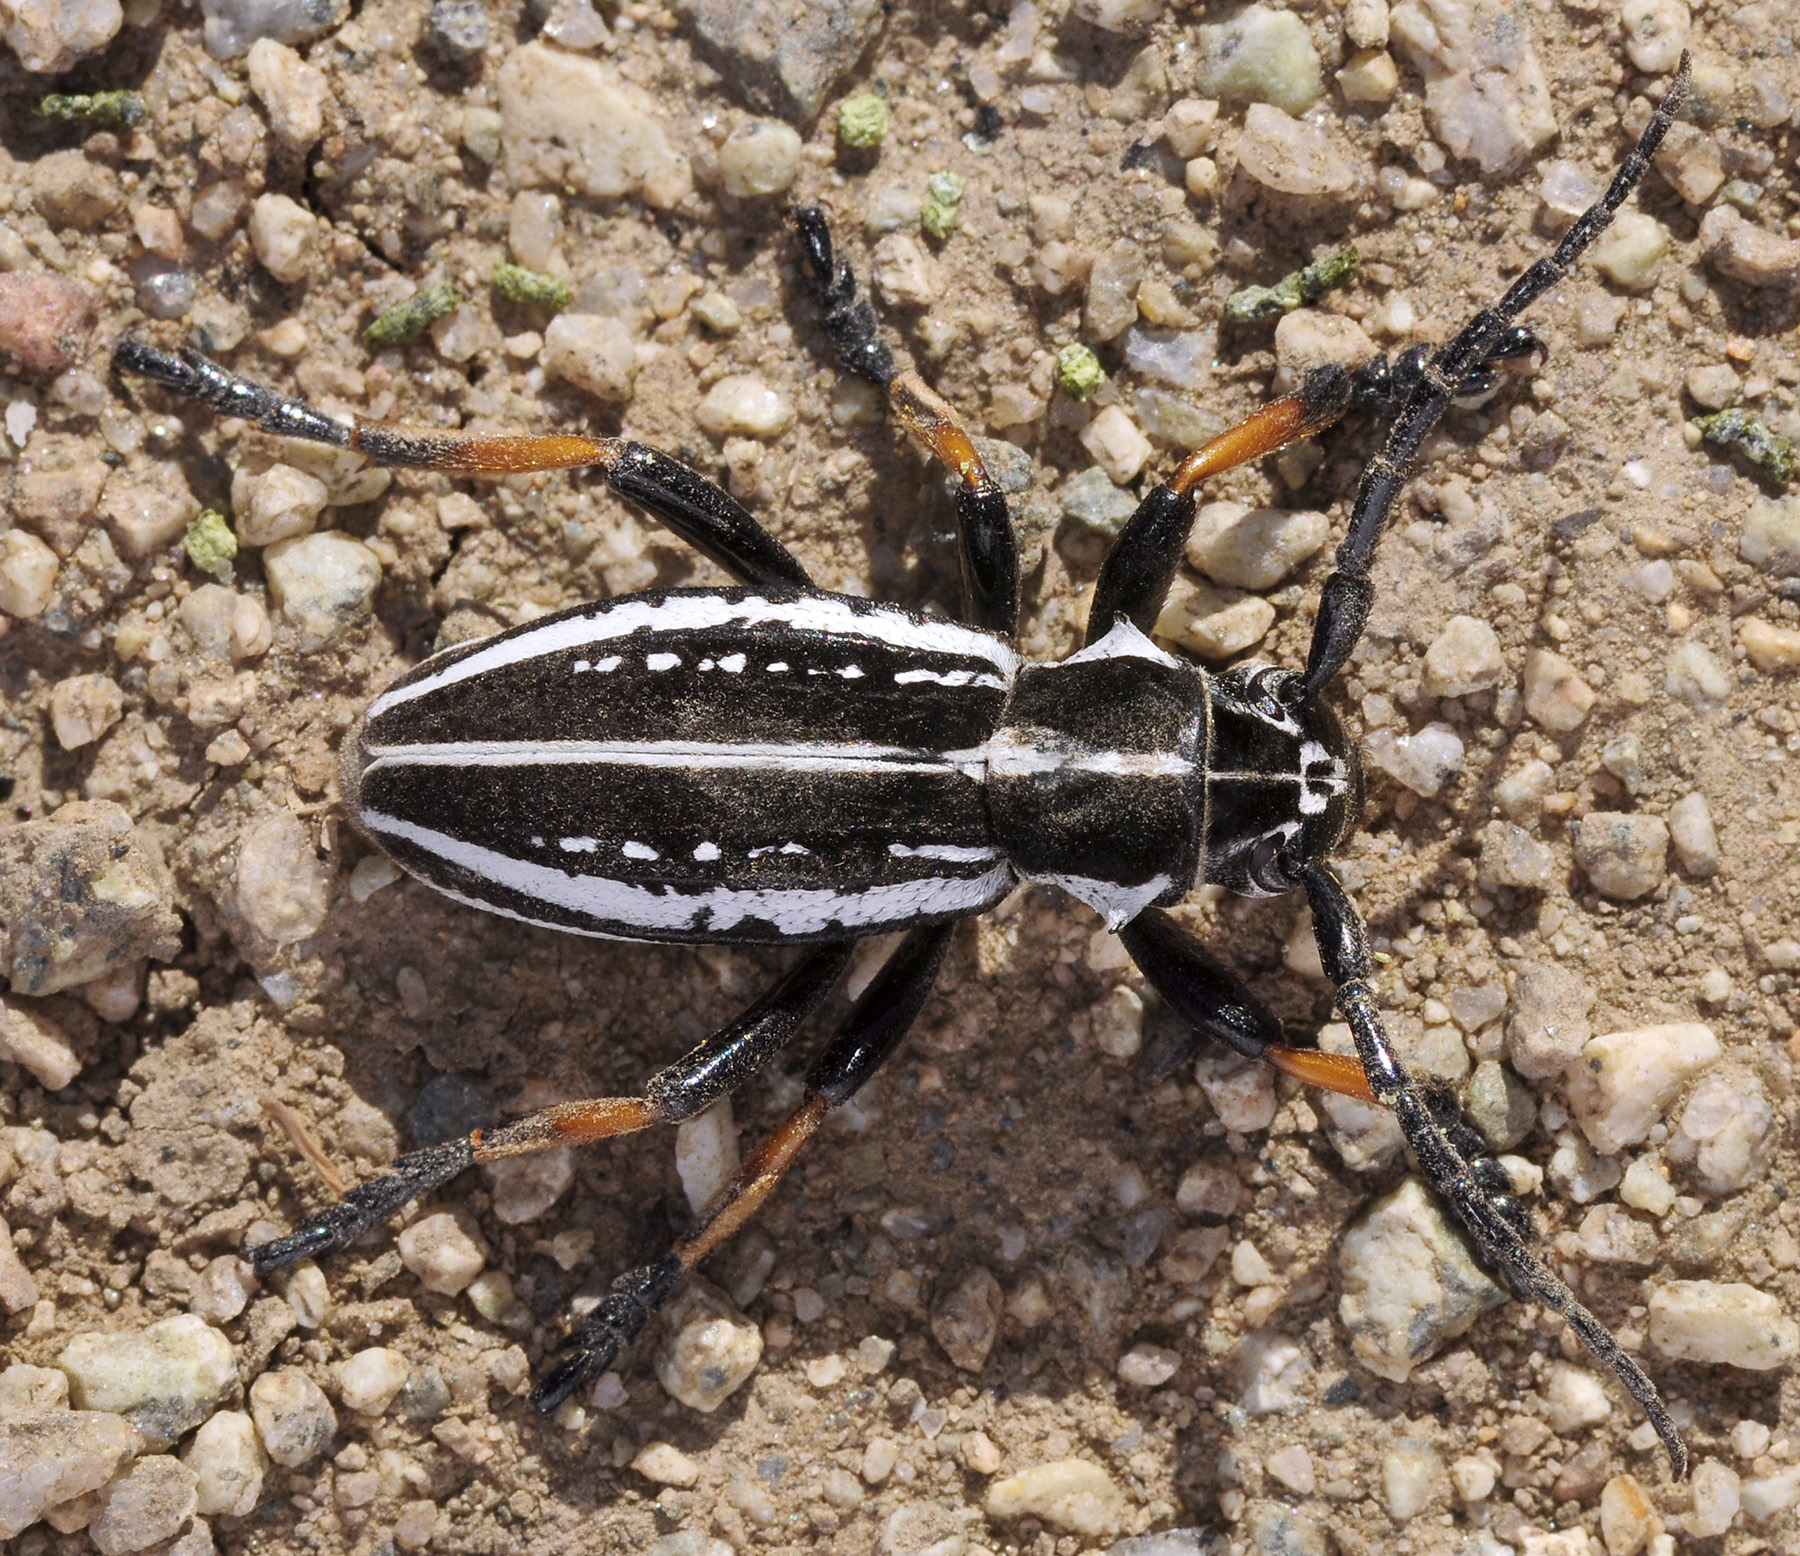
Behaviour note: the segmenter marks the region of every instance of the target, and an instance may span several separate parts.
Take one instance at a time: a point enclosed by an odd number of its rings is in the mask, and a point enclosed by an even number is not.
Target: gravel
[[[250,239],[258,259],[276,280],[288,283],[296,282],[308,275],[318,237],[317,223],[306,208],[287,196],[278,194],[263,194],[254,201],[249,222]]]
[[[65,679],[57,683],[51,694],[51,723],[59,744],[65,751],[92,744],[119,722],[123,712],[123,695],[117,683],[105,675],[84,675]]]
[[[1375,729],[1364,736],[1363,750],[1366,761],[1420,797],[1436,796],[1464,770],[1466,752],[1463,741],[1452,726],[1436,720],[1412,735],[1397,735],[1386,729]]]
[[[1199,510],[1185,550],[1190,565],[1221,586],[1258,591],[1273,588],[1303,562],[1323,548],[1331,531],[1325,514],[1310,510],[1253,509],[1235,502],[1206,503]]]
[[[1800,495],[1772,499],[1763,497],[1752,503],[1745,517],[1739,544],[1739,556],[1746,562],[1773,577],[1782,578],[1800,575]]]
[[[1102,409],[1080,433],[1080,442],[1114,486],[1125,486],[1138,476],[1154,452],[1153,447],[1122,406],[1112,405]]]
[[[1800,1354],[1800,1323],[1787,1316],[1778,1297],[1743,1283],[1674,1279],[1649,1293],[1648,1343],[1666,1359],[1692,1361],[1767,1372],[1792,1363]]]
[[[1195,32],[1200,53],[1194,78],[1201,97],[1239,103],[1272,105],[1285,114],[1298,115],[1310,108],[1323,92],[1320,60],[1305,23],[1293,12],[1253,3],[1223,23],[1204,25]]]
[[[139,1458],[98,1491],[96,1509],[86,1528],[89,1539],[102,1556],[124,1556],[177,1536],[197,1511],[197,1476],[183,1461],[163,1453]]]
[[[248,1391],[250,1413],[263,1449],[272,1461],[289,1469],[307,1465],[328,1446],[337,1432],[338,1419],[323,1391],[305,1372],[295,1368],[278,1368],[258,1375]]]
[[[1660,885],[1665,874],[1670,836],[1667,821],[1653,814],[1594,811],[1582,818],[1574,839],[1574,859],[1597,891],[1615,901],[1633,901],[1648,895]]]
[[[739,1136],[730,1096],[724,1096],[695,1117],[683,1121],[676,1129],[675,1150],[676,1166],[690,1210],[697,1213],[734,1178],[740,1164]]]
[[[725,191],[736,198],[758,198],[782,193],[792,185],[799,170],[802,147],[801,138],[793,128],[780,122],[751,120],[733,130],[718,150],[718,168]]]
[[[232,479],[232,508],[237,536],[243,545],[262,547],[312,532],[330,497],[326,484],[314,475],[285,464],[276,464],[257,474],[241,466]]]
[[[1381,1497],[1389,1517],[1397,1524],[1404,1524],[1425,1513],[1446,1506],[1450,1493],[1449,1474],[1442,1459],[1427,1440],[1403,1437],[1383,1455],[1380,1465]]]
[[[1718,711],[1728,700],[1732,689],[1729,675],[1710,650],[1700,643],[1688,639],[1672,649],[1666,662],[1665,688],[1670,696],[1678,699],[1698,713],[1707,714]]]
[[[124,470],[108,481],[98,511],[122,554],[132,558],[145,558],[157,553],[182,536],[201,511],[199,502],[193,497],[180,466],[172,461],[158,461],[133,469]]]
[[[1578,728],[1586,719],[1596,700],[1596,694],[1567,659],[1549,650],[1533,649],[1526,654],[1522,679],[1522,691],[1526,712],[1541,726],[1553,732],[1564,733]]]
[[[244,1517],[254,1510],[260,1498],[268,1461],[251,1416],[241,1411],[220,1411],[209,1417],[182,1449],[182,1459],[196,1475],[197,1511],[206,1516]]]
[[[785,397],[757,375],[729,375],[718,380],[707,392],[696,409],[696,419],[702,428],[716,437],[742,436],[769,439],[778,438],[792,427],[795,419],[795,408]]]
[[[1757,1075],[1721,1069],[1702,1076],[1687,1098],[1667,1148],[1668,1161],[1687,1167],[1699,1187],[1710,1195],[1730,1195],[1765,1177],[1774,1143],[1775,1115],[1770,1100]]]
[[[270,129],[289,151],[305,152],[323,133],[323,113],[328,91],[324,74],[304,60],[295,50],[270,38],[260,38],[250,47],[246,62],[251,90],[263,104]]]
[[[339,1398],[345,1408],[366,1415],[380,1415],[386,1412],[409,1378],[411,1367],[407,1357],[394,1348],[376,1346],[357,1351],[345,1360],[337,1370]]]
[[[441,1211],[421,1217],[401,1232],[396,1245],[402,1264],[417,1277],[426,1290],[453,1297],[465,1290],[482,1270],[488,1253],[481,1240],[470,1230],[465,1217],[449,1211]]]
[[[814,119],[881,29],[884,15],[880,0],[815,0],[798,10],[777,0],[677,0],[674,8],[700,44],[703,52],[724,74],[734,91],[753,105],[803,124]]]
[[[1558,132],[1551,97],[1528,30],[1519,29],[1504,4],[1491,0],[1465,5],[1456,0],[1408,0],[1392,9],[1390,25],[1393,42],[1426,81],[1425,114],[1437,139],[1453,156],[1475,161],[1485,175],[1511,168]]]
[[[100,1489],[133,1458],[141,1442],[129,1422],[110,1412],[37,1407],[0,1414],[0,1538],[11,1538],[37,1521],[45,1511]]]
[[[192,1314],[162,1320],[139,1331],[119,1334],[87,1333],[75,1336],[57,1356],[56,1365],[69,1377],[71,1401],[78,1410],[105,1410],[117,1414],[135,1426],[151,1449],[167,1449],[203,1420],[237,1387],[238,1377],[230,1343],[223,1334]]]
[[[1597,1035],[1582,1045],[1579,1062],[1568,1070],[1568,1095],[1582,1130],[1596,1150],[1610,1157],[1647,1139],[1670,1103],[1695,1076],[1718,1061],[1722,1052],[1718,1037],[1701,1022],[1663,1024]]]
[[[1506,669],[1498,636],[1487,622],[1465,615],[1454,616],[1432,640],[1425,652],[1422,686],[1427,695],[1439,697],[1461,697],[1496,686]]]
[[[1072,1458],[1039,1464],[991,1484],[984,1500],[988,1516],[1004,1521],[1030,1516],[1069,1533],[1091,1538],[1118,1533],[1125,1513],[1124,1497],[1107,1470],[1086,1460]]]
[[[260,820],[247,829],[237,851],[235,875],[235,905],[254,931],[276,946],[304,940],[321,928],[330,906],[333,882],[331,865],[320,858],[309,827],[286,810]]]
[[[1308,120],[1298,119],[1265,102],[1255,102],[1247,110],[1238,149],[1240,170],[1256,183],[1280,194],[1292,196],[1346,195],[1357,185],[1362,171],[1347,145],[1329,130]]]
[[[696,1278],[692,1279],[663,1312],[664,1338],[655,1356],[656,1376],[669,1395],[702,1414],[711,1414],[747,1381],[764,1353],[762,1331],[742,1315],[721,1292]]]
[[[381,561],[368,546],[341,531],[325,531],[276,542],[262,552],[272,602],[295,630],[297,646],[303,654],[325,648],[368,621],[381,578]]]
[[[1699,240],[1710,267],[1720,275],[1756,287],[1792,287],[1800,278],[1800,239],[1780,237],[1757,226],[1727,204],[1711,208],[1701,222]]]
[[[23,273],[0,273],[0,351],[29,371],[46,375],[63,371],[77,360],[95,320],[98,300],[87,286],[66,277]],[[14,435],[10,415],[7,430],[21,444],[25,439]]]

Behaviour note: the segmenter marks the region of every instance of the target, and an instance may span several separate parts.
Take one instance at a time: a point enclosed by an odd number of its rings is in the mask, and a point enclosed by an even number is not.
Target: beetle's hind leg
[[[872,305],[860,296],[851,266],[836,254],[824,210],[811,205],[794,213],[804,275],[822,308],[821,323],[844,369],[883,390],[898,421],[958,478],[958,517],[965,614],[972,623],[1011,638],[1017,625],[1019,575],[1016,537],[1006,499],[987,467],[968,430],[953,408],[913,372],[901,372],[884,340]]]
[[[484,1130],[401,1157],[388,1172],[350,1190],[343,1199],[311,1217],[290,1235],[257,1246],[250,1257],[262,1276],[299,1261],[336,1251],[401,1210],[407,1202],[443,1186],[471,1165],[563,1146],[578,1145],[692,1117],[743,1082],[783,1047],[828,994],[849,960],[851,941],[816,947],[767,995],[741,1017],[650,1078],[642,1096],[603,1098],[558,1104],[493,1130]]]
[[[630,440],[566,435],[508,435],[405,426],[357,417],[348,424],[233,373],[190,348],[174,354],[125,337],[115,347],[113,361],[119,371],[148,378],[223,415],[241,417],[272,434],[303,439],[361,453],[377,466],[424,468],[468,476],[598,467],[613,488],[744,584],[805,589],[814,587],[801,563],[724,490],[670,456]]]
[[[800,1151],[830,1113],[858,1091],[895,1050],[917,1016],[930,992],[954,925],[912,930],[883,966],[807,1074],[805,1098],[703,1211],[662,1259],[618,1276],[605,1300],[566,1341],[560,1357],[533,1392],[533,1403],[542,1411],[552,1411],[586,1381],[605,1369],[638,1338],[653,1311],[673,1293],[685,1275],[739,1229],[770,1195]]]

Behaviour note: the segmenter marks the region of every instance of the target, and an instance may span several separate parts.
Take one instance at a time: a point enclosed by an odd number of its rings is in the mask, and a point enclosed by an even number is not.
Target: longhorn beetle
[[[1371,605],[1373,552],[1424,440],[1455,398],[1492,388],[1496,362],[1542,348],[1516,320],[1593,242],[1644,175],[1688,87],[1687,58],[1604,195],[1555,246],[1438,351],[1313,372],[1302,385],[1191,454],[1143,500],[1102,563],[1083,648],[1058,664],[1022,664],[1015,648],[1018,562],[1007,504],[954,410],[912,373],[900,372],[817,207],[796,214],[802,268],[841,366],[883,390],[899,422],[956,474],[965,623],[818,590],[799,561],[724,492],[669,456],[624,439],[470,434],[333,418],[233,375],[191,350],[174,355],[122,339],[114,363],[269,432],[359,451],[376,463],[473,475],[597,466],[609,483],[738,579],[737,587],[669,589],[588,604],[431,656],[375,699],[343,745],[342,797],[358,825],[409,872],[456,899],[539,926],[630,940],[806,946],[794,968],[750,1010],[648,1080],[642,1095],[570,1102],[412,1154],[251,1256],[260,1274],[335,1250],[476,1163],[604,1138],[694,1116],[771,1060],[832,990],[858,937],[907,931],[808,1072],[804,1098],[660,1260],[619,1276],[534,1389],[534,1403],[549,1411],[629,1346],[685,1276],[765,1201],[809,1137],[887,1061],[926,1001],[956,920],[994,907],[1020,879],[1053,882],[1100,911],[1148,980],[1193,1030],[1302,1081],[1393,1108],[1420,1169],[1514,1290],[1556,1311],[1641,1403],[1681,1476],[1689,1455],[1652,1382],[1530,1246],[1535,1223],[1448,1093],[1419,1085],[1395,1055],[1370,985],[1375,961],[1354,903],[1324,861],[1357,824],[1363,787],[1357,751],[1323,694],[1359,642]],[[1395,413],[1384,446],[1364,471],[1320,604],[1305,672],[1248,664],[1214,676],[1159,649],[1148,638],[1184,550],[1202,480],[1330,426],[1353,408]],[[1163,910],[1205,881],[1251,897],[1305,891],[1323,965],[1356,1043],[1354,1058],[1294,1047],[1244,983]]]

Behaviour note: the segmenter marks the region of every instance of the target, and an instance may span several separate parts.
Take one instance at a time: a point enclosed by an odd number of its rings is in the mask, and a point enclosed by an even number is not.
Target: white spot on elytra
[[[573,853],[594,853],[597,848],[597,839],[590,837],[566,837],[559,840],[563,851]]]
[[[741,673],[746,666],[746,656],[742,653],[736,653],[719,658],[718,665],[720,669],[732,674]]]
[[[777,661],[769,664],[766,668],[769,673],[784,673],[789,671],[790,667],[788,663],[783,661]]]
[[[855,665],[849,665],[841,668],[836,672],[841,678],[850,679],[862,678],[864,674],[860,667]]]
[[[660,672],[674,668],[681,663],[680,655],[675,653],[655,653],[646,657],[646,668],[653,672]]]
[[[779,851],[784,855],[810,855],[810,850],[792,841],[784,844]]]
[[[578,673],[589,672],[608,673],[616,669],[622,661],[620,656],[612,655],[593,663],[584,659],[574,661],[573,670]]]
[[[583,659],[574,661],[573,668],[574,672],[579,673],[588,671],[592,668],[590,661]]]
[[[718,860],[721,856],[720,850],[715,843],[708,841],[699,844],[692,852],[692,858],[697,861],[710,862]]]
[[[543,836],[539,835],[532,835],[529,841],[532,847],[541,847],[545,846],[545,840]]]
[[[642,860],[654,860],[660,857],[655,849],[644,843],[637,841],[626,841],[621,846],[621,852],[625,857]]]
[[[704,672],[710,671],[715,668],[715,661],[709,658],[702,660],[698,666],[699,671]]]

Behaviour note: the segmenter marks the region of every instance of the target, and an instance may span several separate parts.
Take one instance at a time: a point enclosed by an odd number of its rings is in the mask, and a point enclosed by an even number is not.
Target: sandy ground
[[[689,1214],[667,1135],[583,1152],[571,1185],[538,1221],[509,1225],[478,1173],[444,1196],[469,1212],[521,1303],[496,1322],[399,1268],[392,1231],[324,1264],[333,1304],[323,1323],[275,1339],[271,1364],[305,1369],[330,1389],[334,1363],[378,1342],[436,1369],[453,1396],[436,1417],[397,1406],[377,1420],[341,1411],[327,1453],[298,1469],[272,1468],[254,1514],[212,1520],[218,1546],[234,1552],[389,1550],[401,1501],[440,1510],[430,1549],[457,1552],[1106,1549],[1113,1536],[987,1518],[989,1485],[1024,1468],[1077,1457],[1103,1466],[1121,1494],[1116,1531],[1217,1528],[1235,1550],[1495,1553],[1535,1531],[1585,1528],[1599,1541],[1599,1488],[1628,1471],[1642,1481],[1683,1551],[1791,1550],[1793,1513],[1704,1540],[1617,1390],[1608,1418],[1508,1453],[1554,1362],[1580,1358],[1556,1321],[1508,1303],[1451,1345],[1448,1358],[1388,1384],[1355,1363],[1339,1313],[1337,1239],[1404,1168],[1352,1172],[1283,1082],[1272,1126],[1228,1133],[1189,1071],[1146,1091],[1131,1060],[1100,1051],[1116,988],[1128,981],[1088,909],[1039,887],[957,936],[938,992],[900,1055],[711,1272],[726,1288],[774,1249],[773,1273],[747,1306],[767,1348],[753,1379],[710,1415],[674,1402],[654,1378],[654,1338],[620,1369],[624,1395],[558,1423],[494,1382],[493,1354],[519,1345],[538,1365],[561,1333],[569,1302],[656,1251]],[[1046,194],[1073,201],[1067,241],[1097,253],[1120,239],[1210,328],[1223,297],[1354,240],[1365,277],[1323,305],[1373,328],[1402,293],[1420,321],[1408,339],[1440,337],[1545,247],[1537,164],[1551,156],[1609,169],[1635,130],[1649,83],[1625,62],[1614,13],[1545,3],[1518,12],[1534,39],[1561,134],[1511,172],[1452,160],[1425,208],[1399,212],[1370,186],[1305,207],[1233,175],[1241,107],[1221,114],[1217,198],[1188,198],[1178,160],[1125,154],[1177,97],[1190,14],[1163,16],[1144,38],[1064,22],[1053,112],[1022,111],[1015,69],[992,149],[971,150],[973,67],[992,62],[1001,18],[959,4],[898,6],[839,91],[884,82],[895,123],[878,157],[841,159],[829,110],[805,127],[799,176],[785,196],[735,200],[709,181],[717,140],[747,116],[672,15],[634,4],[604,58],[652,93],[672,142],[694,158],[701,188],[685,206],[568,195],[560,250],[577,283],[608,269],[689,276],[736,299],[742,327],[718,336],[677,305],[644,321],[634,397],[624,407],[532,374],[501,337],[543,322],[498,301],[473,363],[450,364],[427,343],[375,355],[355,337],[411,284],[470,272],[484,279],[504,247],[512,189],[456,143],[462,110],[492,100],[495,64],[537,25],[499,10],[487,61],[453,68],[415,45],[424,7],[398,0],[366,6],[343,45],[311,46],[331,89],[322,141],[304,156],[257,132],[244,177],[330,218],[330,236],[302,280],[277,283],[243,236],[191,244],[186,262],[210,316],[239,324],[234,368],[369,413],[626,431],[725,476],[827,586],[954,609],[950,512],[940,481],[839,386],[794,281],[782,201],[817,198],[866,277],[871,191],[953,167],[967,184],[955,235],[928,250],[942,302],[888,310],[889,325],[938,387],[979,422],[999,388],[1046,388],[1050,352],[1081,336],[1081,289],[1049,296],[1029,265],[1041,246],[1022,202]],[[1640,1347],[1647,1291],[1673,1277],[1748,1282],[1798,1310],[1788,1038],[1800,1003],[1766,949],[1790,933],[1800,798],[1792,681],[1756,672],[1734,619],[1800,626],[1800,609],[1738,555],[1747,511],[1774,488],[1683,435],[1690,370],[1730,364],[1771,419],[1792,418],[1799,361],[1793,289],[1750,287],[1702,263],[1702,208],[1653,173],[1641,197],[1674,244],[1652,286],[1632,296],[1583,270],[1535,308],[1549,353],[1490,404],[1452,414],[1386,543],[1374,630],[1340,698],[1386,698],[1395,729],[1444,718],[1467,744],[1467,762],[1435,798],[1376,774],[1347,870],[1376,935],[1406,945],[1381,977],[1383,1000],[1417,1034],[1432,1000],[1560,961],[1591,987],[1595,1032],[1701,1019],[1775,1107],[1775,1134],[1756,1177],[1735,1193],[1708,1194],[1680,1170],[1651,1264],[1594,1263],[1565,1239],[1587,1208],[1555,1176],[1533,1203],[1559,1266]],[[503,1111],[535,1098],[626,1092],[748,1001],[783,964],[777,952],[692,951],[563,938],[487,917],[405,881],[353,898],[347,882],[367,845],[334,809],[336,742],[358,709],[471,600],[510,621],[592,596],[720,576],[585,478],[515,479],[502,487],[408,474],[325,520],[369,542],[384,564],[373,617],[304,654],[280,619],[237,726],[253,754],[224,768],[205,756],[220,729],[197,727],[116,648],[200,581],[177,546],[133,565],[74,636],[16,620],[0,644],[0,765],[22,822],[81,796],[116,799],[165,850],[185,924],[175,979],[158,972],[127,1021],[59,1010],[86,1064],[72,1087],[47,1095],[22,1067],[0,1063],[0,1122],[57,1136],[63,1195],[4,1205],[50,1310],[25,1310],[4,1324],[4,1355],[47,1366],[75,1333],[133,1329],[183,1309],[159,1256],[194,1267],[231,1250],[250,1218],[288,1226],[329,1196],[288,1139],[256,1106],[287,1103],[349,1177],[407,1146],[421,1087],[460,1077]],[[75,84],[142,84],[159,107],[137,132],[63,130],[26,112],[44,81],[0,68],[0,136],[15,174],[81,146],[132,179],[130,198],[179,206],[215,173],[244,66],[210,62],[191,10],[131,28]],[[1104,542],[1059,523],[1057,493],[1092,462],[1060,400],[1043,420],[1005,430],[1031,454],[1026,530],[1049,543],[1026,581],[1026,650],[1067,652]],[[1685,793],[1708,795],[1724,860],[1704,881],[1670,865],[1661,885],[1631,905],[1601,899],[1572,863],[1570,823],[1592,809],[1666,813]],[[1513,687],[1530,649],[1554,647],[1599,694],[1580,727],[1560,734],[1491,693],[1438,702],[1420,687],[1422,652],[1454,613],[1496,629]],[[107,284],[89,369],[203,502],[224,507],[233,466],[268,455],[267,441],[107,373],[104,347],[141,318],[128,284]],[[240,838],[287,810],[310,827],[335,884],[324,926],[297,945],[261,937],[232,906]],[[1753,1474],[1728,1441],[1744,1417],[1793,1453],[1794,1381],[1645,1354],[1700,1456]],[[1184,912],[1301,1035],[1330,1019],[1327,987],[1284,961],[1297,905],[1197,901]],[[1264,1261],[1276,1293],[1235,1280],[1222,1256],[1201,1280],[1167,1272],[1182,1173],[1204,1159],[1242,1183],[1228,1224]],[[1506,771],[1545,760],[1566,803],[1529,827],[1555,856],[1543,890],[1479,890],[1475,871]],[[1318,467],[1297,491],[1272,462],[1228,475],[1212,495],[1326,511],[1338,527],[1377,430],[1354,422],[1324,437]],[[1432,170],[1418,76],[1406,66],[1387,112],[1353,114],[1331,89],[1323,117],[1366,169]],[[1704,8],[1695,37],[1739,78],[1759,64],[1800,93],[1791,7]],[[1427,1442],[1445,1464],[1488,1452],[1503,1481],[1473,1504],[1440,1485],[1409,1521],[1390,1517],[1381,1457],[1397,1437]],[[697,401],[721,368],[750,372],[795,408],[794,425],[765,443],[727,447],[696,425]],[[1187,399],[1235,417],[1263,401],[1275,375],[1269,324],[1227,330]],[[979,1371],[959,1371],[933,1336],[929,1315],[978,1266],[1009,1306]],[[1713,133],[1746,155],[1762,150],[1758,222],[1783,234],[1796,218],[1794,131],[1721,118]],[[1260,1417],[1240,1407],[1239,1344],[1262,1326],[1297,1341],[1306,1368],[1292,1404]],[[102,673],[124,688],[124,721],[96,745],[64,750],[48,717],[51,688]],[[1278,614],[1256,656],[1297,664],[1328,550],[1267,593]],[[1664,689],[1669,656],[1700,642],[1728,669],[1728,696],[1697,712]],[[123,208],[89,230],[52,224],[79,272],[137,254]],[[1458,502],[1499,518],[1484,555],[1459,572],[1435,544]],[[346,1506],[336,1487],[388,1448],[416,1471],[403,1493]],[[735,1107],[747,1143],[797,1094],[792,1072],[747,1087]],[[629,1466],[642,1447],[667,1441],[698,1465],[697,1484],[659,1487]],[[1656,603],[1627,578],[1659,556],[1707,564],[1713,593],[1678,575]],[[1163,224],[1191,214],[1217,237],[1217,259],[1163,258]],[[1115,1372],[1136,1344],[1173,1350],[1180,1370],[1152,1389]],[[95,459],[96,419],[45,403],[41,425]],[[1314,1487],[1296,1492],[1264,1467],[1278,1449],[1307,1449]],[[1329,70],[1347,46],[1329,6],[1302,13]],[[1165,91],[1126,80],[1146,40],[1176,78]],[[1513,432],[1552,410],[1566,426],[1547,459]],[[1635,795],[1601,753],[1625,733],[1642,751]],[[258,333],[297,320],[308,343],[296,357],[269,350]],[[871,1439],[891,1439],[898,1465],[876,1484],[862,1474]],[[1542,1119],[1515,1150],[1549,1168],[1557,1133]],[[467,492],[478,522],[446,530],[437,498]],[[1567,1119],[1560,1078],[1527,1082],[1550,1120]],[[1147,1260],[1132,1216],[1161,1207],[1162,1247]],[[87,1550],[86,1535],[20,1536],[18,1551]],[[1616,313],[1609,338],[1582,344],[1581,310]],[[382,152],[350,177],[344,148],[373,133]],[[857,1362],[867,1336],[894,1342],[879,1372]],[[261,596],[254,551],[237,562],[236,587]],[[253,1367],[249,1315],[223,1325]]]

